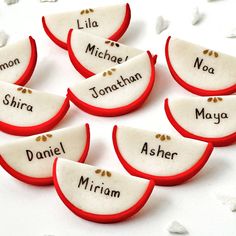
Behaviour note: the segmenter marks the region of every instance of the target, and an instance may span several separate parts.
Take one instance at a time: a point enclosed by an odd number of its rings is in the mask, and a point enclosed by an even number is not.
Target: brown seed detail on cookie
[[[156,136],[156,138],[161,140],[162,141],[166,141],[171,140],[171,137],[168,135],[160,134],[156,134],[155,138]]]
[[[91,9],[87,9],[81,10],[80,14],[82,15],[85,14],[93,13],[94,11],[94,10],[90,8]]]
[[[105,40],[105,44],[107,44],[111,46],[111,47],[115,46],[117,47],[121,46],[117,43],[112,41],[107,40],[106,42]]]
[[[216,103],[224,100],[222,99],[224,98],[218,97],[211,97],[206,100],[209,102],[211,102]]]
[[[113,74],[114,71],[115,73],[116,69],[115,68],[111,68],[110,70],[103,72],[103,77],[110,76]]]
[[[26,94],[24,93],[32,94],[32,90],[21,87],[17,88],[17,91],[22,92],[20,93]]]
[[[35,140],[38,142],[43,141],[41,142],[46,142],[48,138],[51,138],[53,136],[51,134],[47,134],[45,135],[37,136]]]
[[[111,177],[112,173],[111,175],[111,172],[99,169],[95,170],[96,175],[97,174],[100,174],[102,177],[107,176],[107,177]]]
[[[209,56],[213,56],[212,55],[216,58],[220,56],[219,55],[218,53],[208,49],[207,49],[203,51],[203,54],[208,54]]]

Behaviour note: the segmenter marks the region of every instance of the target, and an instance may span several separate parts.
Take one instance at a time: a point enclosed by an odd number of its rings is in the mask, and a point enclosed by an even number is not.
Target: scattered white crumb
[[[4,0],[4,2],[8,5],[14,4],[18,2],[20,0]]]
[[[57,0],[40,0],[40,2],[57,2]]]
[[[4,31],[0,31],[0,47],[4,47],[7,43],[9,37]]]
[[[236,28],[233,29],[228,33],[226,35],[227,38],[236,38]]]
[[[159,34],[163,31],[167,29],[169,25],[169,22],[162,17],[163,16],[158,16],[156,24],[156,32]]]
[[[203,17],[203,14],[200,12],[198,7],[195,7],[192,12],[192,25],[195,25],[201,21]]]
[[[236,212],[236,197],[232,197],[223,195],[218,195],[218,199],[225,205],[229,206],[229,208],[232,212]]]
[[[171,225],[169,226],[168,231],[173,234],[188,234],[188,232],[186,228],[178,222],[177,221],[173,221]]]

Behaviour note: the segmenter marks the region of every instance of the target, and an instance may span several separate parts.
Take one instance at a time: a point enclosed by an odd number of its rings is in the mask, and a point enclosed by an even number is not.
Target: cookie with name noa
[[[127,4],[123,4],[107,6],[94,8],[90,8],[78,10],[71,12],[67,12],[50,15],[42,17],[42,21],[44,29],[47,34],[52,41],[59,46],[67,50],[67,36],[70,29],[77,29],[85,31],[89,33],[93,34],[116,41],[124,34],[128,27],[130,22],[131,14],[130,8],[128,2]]]
[[[150,53],[151,52],[145,52],[131,59],[124,63],[115,66],[86,80],[78,82],[73,86],[68,89],[68,97],[73,103],[83,110],[91,114],[101,116],[115,116],[125,114],[134,110],[141,106],[152,90],[155,78],[155,71],[154,60]]]
[[[169,69],[174,79],[182,86],[186,89],[191,92],[199,95],[208,96],[227,95],[236,92],[236,58],[229,55],[224,54],[180,39],[170,37],[167,39],[165,51],[166,53],[166,58]]]
[[[89,124],[84,125],[79,125],[52,131],[28,137],[23,138],[0,145],[0,164],[9,174],[18,179],[29,184],[38,185],[46,185],[53,183],[52,174],[53,161],[56,157],[80,162],[84,162],[88,152],[90,140]]]
[[[35,41],[31,36],[21,40],[13,44],[10,44],[0,49],[0,81],[8,82],[19,85],[25,85],[30,79],[35,67],[37,59],[37,50]]]
[[[80,217],[90,221],[93,221],[101,223],[109,223],[121,221],[135,214],[144,206],[150,195],[155,185],[154,181],[121,174],[115,172],[102,169],[97,167],[71,161],[64,159],[55,159],[53,169],[53,175],[54,185],[59,196],[66,206],[73,212]]]
[[[213,143],[214,146],[225,146],[230,144],[236,141],[236,95],[227,95],[229,96],[213,97],[182,97],[167,99],[165,101],[165,108],[166,114],[169,120],[179,133],[186,137],[200,140]]]
[[[155,181],[156,185],[170,186],[180,184],[196,175],[207,162],[213,149],[213,145],[209,143],[171,135],[122,126],[114,126],[113,131],[113,144],[118,157],[121,163],[130,174]]]
[[[32,89],[11,84],[10,83],[0,82],[0,130],[4,132],[16,135],[24,136],[25,135],[31,135],[47,131],[54,127],[64,116],[67,112],[69,108],[69,99],[64,97]]]
[[[81,73],[85,78],[90,77],[115,65],[123,63],[136,56],[144,52],[144,51],[124,45],[120,43],[101,37],[79,30],[74,30],[70,29],[68,36],[68,52],[72,63],[79,73]]]

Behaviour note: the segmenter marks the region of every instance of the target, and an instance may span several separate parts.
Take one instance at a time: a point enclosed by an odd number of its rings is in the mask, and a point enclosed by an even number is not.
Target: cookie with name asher
[[[74,213],[80,217],[90,221],[93,221],[101,223],[110,223],[122,221],[135,214],[144,206],[150,195],[155,185],[154,181],[117,173],[112,171],[105,170],[98,167],[88,165],[59,158],[61,159],[55,159],[53,169],[53,175],[54,185],[59,196],[65,205]]]
[[[0,164],[9,174],[18,179],[29,184],[38,185],[45,185],[52,184],[53,181],[52,176],[52,168],[54,159],[58,157],[80,162],[84,162],[88,152],[90,140],[89,124],[73,126],[44,133],[19,139],[6,143],[0,144]]]
[[[42,21],[44,29],[47,34],[52,41],[62,48],[67,49],[67,36],[70,29],[77,29],[85,31],[89,33],[93,34],[116,41],[124,34],[128,27],[130,22],[131,14],[130,8],[128,2],[127,4],[113,5],[94,8],[90,8],[78,10],[70,12],[59,13],[42,17]]]
[[[166,43],[166,58],[169,69],[174,79],[183,87],[191,92],[199,95],[208,96],[227,95],[236,92],[236,58],[232,56],[219,52],[214,51],[205,47],[200,46],[180,39],[169,37]]]
[[[28,88],[19,86],[4,82],[0,82],[0,130],[7,133],[17,135],[23,136],[27,135],[31,135],[47,131],[54,127],[66,114],[69,108],[69,102],[68,98],[67,98],[49,93],[35,90]]]
[[[225,146],[230,144],[236,141],[236,95],[227,95],[229,96],[213,97],[180,97],[168,99],[165,100],[165,108],[166,114],[169,120],[179,133],[186,137],[200,140],[213,143],[214,146]]]
[[[91,34],[85,32],[80,30],[74,30],[70,29],[68,36],[68,52],[72,63],[77,70],[85,77],[90,77],[98,73],[118,64],[121,64],[138,55],[144,52],[144,51],[121,44],[120,43]]]
[[[113,131],[113,144],[118,157],[121,163],[130,174],[155,181],[156,185],[164,185],[168,186],[180,184],[196,175],[207,162],[213,149],[213,145],[212,144],[196,140],[160,133],[122,126],[114,126]]]
[[[7,82],[19,85],[25,85],[30,79],[35,67],[37,59],[37,50],[35,41],[31,36],[21,40],[12,44],[10,44],[4,47],[0,48],[0,81]]]
[[[154,60],[150,53],[151,52],[145,52],[131,59],[124,63],[115,66],[86,80],[77,82],[76,84],[68,89],[68,96],[71,101],[80,108],[88,113],[100,116],[115,116],[125,114],[134,110],[141,106],[150,93],[154,84],[155,76]]]

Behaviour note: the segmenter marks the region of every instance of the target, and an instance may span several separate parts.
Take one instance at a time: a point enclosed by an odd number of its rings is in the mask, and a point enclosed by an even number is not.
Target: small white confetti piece
[[[8,5],[14,4],[18,2],[20,0],[4,0],[4,2]]]
[[[57,0],[40,0],[40,2],[43,2],[41,3],[46,2],[57,2]]]
[[[169,22],[162,17],[163,16],[158,16],[156,24],[156,32],[159,34],[163,31],[167,29],[169,25]]]
[[[188,234],[188,232],[185,227],[178,222],[177,221],[173,221],[171,225],[169,226],[168,231],[173,234]]]
[[[198,7],[196,7],[193,9],[192,16],[192,25],[195,25],[201,21],[203,17],[203,16],[202,12],[201,14]]]
[[[236,38],[236,28],[235,28],[231,30],[226,36],[228,38]]]
[[[6,45],[9,37],[4,31],[0,31],[0,47],[2,47]]]

